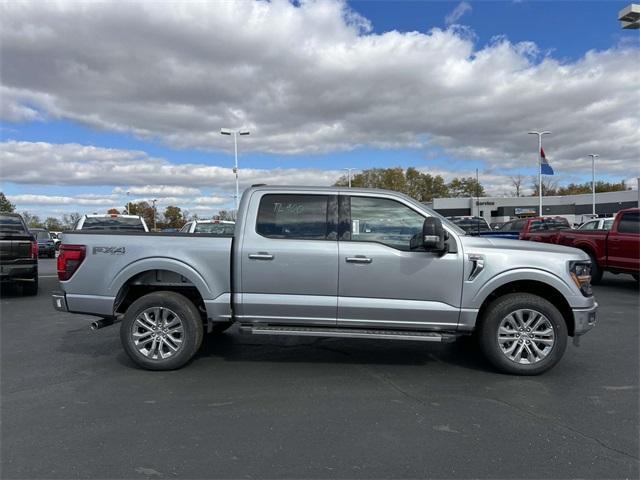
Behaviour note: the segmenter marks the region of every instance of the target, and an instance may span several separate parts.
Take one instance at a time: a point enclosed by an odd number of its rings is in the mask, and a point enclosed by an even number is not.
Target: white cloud
[[[467,1],[461,1],[445,18],[445,24],[448,26],[457,23],[458,20],[467,13],[472,11],[472,7]]]
[[[61,118],[111,131],[127,132],[179,148],[230,149],[231,141],[218,133],[220,127],[247,126],[253,134],[242,139],[243,150],[288,154],[345,151],[361,146],[384,148],[415,146],[435,147],[456,158],[485,160],[489,168],[517,168],[531,165],[536,146],[525,133],[531,129],[549,129],[554,134],[545,140],[554,168],[575,169],[588,167],[587,153],[600,153],[602,170],[626,172],[638,163],[640,120],[633,105],[640,103],[638,48],[624,45],[604,51],[591,51],[579,60],[565,61],[541,56],[533,42],[512,43],[502,36],[478,48],[468,30],[457,27],[420,32],[371,33],[368,21],[350,10],[345,3],[331,0],[305,1],[298,6],[284,0],[268,2],[5,2],[1,4],[2,105],[7,119]],[[170,168],[150,158],[149,164],[117,171],[120,176],[133,175],[150,178],[145,184],[154,184]],[[36,170],[22,176],[43,177],[46,173]],[[227,169],[220,169],[224,181],[230,181]],[[455,10],[465,10],[464,1]]]
[[[116,186],[113,193],[122,195],[129,191],[131,195],[138,195],[147,200],[152,196],[163,197],[167,195],[178,197],[198,195],[201,187],[231,193],[235,191],[235,176],[232,169],[202,164],[175,164],[161,158],[151,157],[141,151],[112,149],[74,144],[54,144],[43,142],[28,142],[8,141],[0,143],[0,160],[3,181],[21,184],[79,186],[90,186],[105,185]],[[331,185],[345,172],[314,169],[254,169],[246,168],[239,171],[240,184],[243,189],[255,183],[266,183],[274,185],[292,184],[307,185]]]
[[[185,186],[153,185],[145,185],[143,186],[117,187],[113,189],[113,193],[118,194],[143,195],[158,197],[163,197],[176,196],[180,197],[198,195],[202,192],[199,189]]]
[[[20,194],[18,195],[8,195],[9,199],[14,203],[20,205],[38,206],[53,205],[73,205],[96,206],[114,206],[118,205],[117,198],[110,196],[103,197],[87,195],[71,197],[69,196],[62,196],[31,194]]]

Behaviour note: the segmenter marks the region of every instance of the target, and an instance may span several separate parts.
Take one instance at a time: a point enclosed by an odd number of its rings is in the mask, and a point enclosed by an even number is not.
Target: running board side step
[[[240,327],[242,332],[258,335],[308,336],[325,337],[357,338],[388,339],[432,342],[449,343],[455,341],[459,335],[448,333],[425,332],[397,330],[362,329],[319,327],[266,326],[251,326],[250,325]]]

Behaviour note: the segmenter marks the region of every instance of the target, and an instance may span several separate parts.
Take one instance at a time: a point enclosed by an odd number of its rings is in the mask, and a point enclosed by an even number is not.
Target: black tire
[[[23,294],[29,296],[33,296],[37,295],[38,291],[38,278],[37,274],[34,278],[33,282],[26,282],[22,284],[22,290]]]
[[[121,342],[126,353],[138,365],[149,370],[171,370],[180,368],[190,361],[202,344],[204,330],[201,316],[197,308],[187,297],[172,291],[160,291],[145,295],[131,304],[124,315],[120,330]],[[136,321],[137,317],[147,309],[159,307],[171,311],[178,317],[182,325],[181,342],[177,347],[179,349],[166,358],[152,358],[137,349],[133,336],[134,332],[139,331]]]
[[[568,336],[567,326],[561,313],[555,306],[545,299],[536,295],[525,293],[516,293],[506,295],[497,299],[490,304],[482,316],[478,330],[479,344],[482,351],[491,364],[504,373],[520,375],[538,375],[548,370],[556,364],[562,357],[566,348]],[[501,321],[511,313],[521,309],[529,309],[543,314],[552,326],[555,339],[552,347],[545,357],[535,363],[529,364],[519,363],[509,358],[501,349],[498,339],[498,331]]]
[[[601,280],[603,275],[603,271],[599,266],[595,257],[591,252],[585,252],[589,255],[591,263],[591,284],[598,284]]]

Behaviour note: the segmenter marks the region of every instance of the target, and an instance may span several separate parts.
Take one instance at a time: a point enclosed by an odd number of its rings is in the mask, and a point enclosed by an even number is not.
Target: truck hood
[[[461,238],[465,251],[476,248],[487,249],[492,249],[504,251],[513,251],[522,252],[562,254],[569,256],[576,260],[588,260],[589,258],[587,254],[581,250],[572,247],[521,240],[517,240],[498,238],[465,236]]]

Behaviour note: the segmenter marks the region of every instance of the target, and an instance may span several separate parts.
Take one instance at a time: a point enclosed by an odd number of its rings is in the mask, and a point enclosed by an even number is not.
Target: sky
[[[598,153],[598,179],[627,182],[635,188],[640,171],[640,67],[640,34],[621,29],[616,14],[628,3],[615,1],[338,1],[250,1],[24,2],[0,1],[0,188],[19,209],[44,217],[99,212],[134,201],[157,199],[160,210],[172,203],[204,218],[234,204],[233,138],[220,135],[220,128],[247,128],[251,135],[239,137],[240,189],[255,183],[311,185],[331,185],[349,168],[413,167],[449,179],[479,174],[489,195],[509,195],[514,191],[510,176],[537,174],[537,139],[526,132],[537,129],[553,132],[544,138],[544,150],[560,184],[591,181],[590,153]]]

